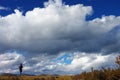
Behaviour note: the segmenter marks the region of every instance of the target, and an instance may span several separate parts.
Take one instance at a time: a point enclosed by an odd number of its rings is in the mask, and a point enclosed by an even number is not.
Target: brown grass
[[[72,77],[70,76],[0,76],[0,80],[72,80]]]
[[[70,76],[48,76],[50,75],[46,76],[0,76],[0,80],[120,80],[120,69],[109,69],[111,68],[106,69],[102,68],[101,70],[93,70],[90,72],[84,72],[78,75]]]

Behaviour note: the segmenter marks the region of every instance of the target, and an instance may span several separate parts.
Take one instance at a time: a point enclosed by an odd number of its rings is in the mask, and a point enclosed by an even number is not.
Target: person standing
[[[19,66],[19,69],[20,75],[21,77],[23,67],[22,62]]]

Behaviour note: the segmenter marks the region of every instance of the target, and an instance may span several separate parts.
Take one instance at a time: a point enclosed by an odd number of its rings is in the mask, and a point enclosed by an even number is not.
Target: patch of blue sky
[[[62,55],[61,56],[54,60],[52,61],[55,62],[56,62],[64,64],[71,64],[72,60],[73,60],[74,56],[73,54],[66,53]]]

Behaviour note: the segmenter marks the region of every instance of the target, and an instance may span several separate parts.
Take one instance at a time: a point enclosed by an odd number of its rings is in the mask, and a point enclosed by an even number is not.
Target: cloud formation
[[[23,62],[23,73],[29,74],[27,73],[36,74],[78,74],[82,72],[83,71],[90,71],[92,66],[95,69],[100,69],[102,67],[109,68],[107,67],[114,68],[116,67],[115,62],[115,57],[120,54],[113,54],[105,55],[93,53],[90,54],[84,53],[79,52],[69,53],[69,55],[67,58],[66,56],[67,60],[71,59],[71,61],[68,65],[68,62],[64,59],[66,58],[62,56],[67,54],[65,53],[61,53],[56,57],[50,56],[46,56],[46,54],[37,56],[36,57],[28,58],[16,52],[13,52],[9,53],[1,54],[0,57],[1,62],[0,63],[1,64],[0,67],[0,73],[17,73],[18,75],[19,71],[18,69],[19,63]]]
[[[15,73],[17,71],[18,67],[17,65],[19,65],[19,63],[23,63],[21,62],[25,63],[25,57],[23,55],[19,54],[16,52],[11,52],[13,53],[9,53],[1,54],[0,57],[0,65],[1,63],[0,68],[0,73]]]
[[[0,5],[0,10],[8,10],[8,8],[1,6]]]
[[[104,16],[101,18],[97,18],[93,20],[87,21],[86,20],[86,16],[92,13],[92,7],[90,6],[85,6],[81,4],[73,5],[71,6],[63,4],[62,3],[61,1],[57,1],[55,2],[50,0],[49,2],[45,3],[45,7],[43,8],[35,8],[31,11],[26,12],[25,17],[19,10],[15,10],[15,13],[11,14],[7,16],[3,17],[0,18],[0,37],[1,35],[0,42],[0,50],[3,51],[13,49],[27,51],[31,53],[55,53],[67,51],[72,51],[91,52],[99,52],[103,51],[108,52],[119,52],[118,48],[120,43],[119,42],[119,35],[120,17],[112,16],[114,15],[108,16]]]

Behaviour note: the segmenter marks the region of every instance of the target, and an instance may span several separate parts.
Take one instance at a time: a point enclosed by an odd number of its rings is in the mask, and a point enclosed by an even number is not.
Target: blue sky
[[[120,1],[118,0],[71,0],[73,1],[69,0],[63,0],[64,3],[68,5],[83,4],[87,6],[92,6],[94,11],[92,16],[88,17],[88,19],[92,19],[97,17],[101,17],[103,15],[107,15],[105,16],[110,15],[114,15],[119,16],[120,14]],[[23,11],[24,12],[31,10],[32,10],[36,7],[44,7],[43,3],[47,1],[48,0],[8,0],[10,1],[6,0],[0,0],[0,6],[6,7],[10,9],[6,11],[4,10],[0,11],[0,15],[3,15],[4,16],[14,12],[14,9],[18,8],[19,9]]]
[[[93,67],[96,69],[100,69],[101,66],[115,68],[116,66],[114,62],[116,56],[120,55],[120,49],[119,51],[120,43],[120,1],[118,0],[76,0],[51,0],[47,1],[43,0],[0,0],[0,65],[0,73],[18,73],[18,67],[19,63],[24,63],[24,73],[41,74],[78,74],[84,71],[89,71]]]

